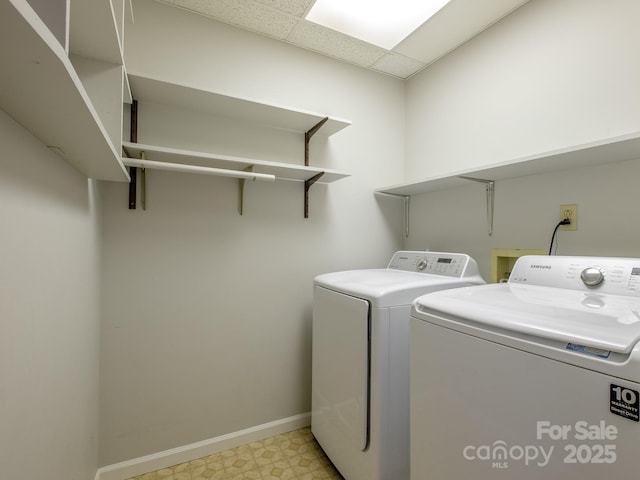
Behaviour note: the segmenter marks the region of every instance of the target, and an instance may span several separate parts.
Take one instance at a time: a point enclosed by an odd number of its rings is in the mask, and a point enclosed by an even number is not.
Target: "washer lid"
[[[587,347],[591,347],[619,353],[629,353],[640,338],[640,297],[612,295],[542,286],[508,283],[485,285],[433,293],[420,297],[413,304],[412,315],[419,319],[427,319],[429,314],[455,317],[451,320],[493,329],[500,329]]]
[[[389,269],[365,269],[330,273],[317,276],[314,280],[315,285],[349,295],[368,300],[376,307],[385,307],[399,305],[410,305],[415,298],[426,293],[444,289],[484,283],[480,276],[462,279],[443,276]]]

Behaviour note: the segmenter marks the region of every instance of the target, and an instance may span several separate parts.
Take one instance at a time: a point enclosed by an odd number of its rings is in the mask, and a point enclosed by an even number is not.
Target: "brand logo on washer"
[[[529,266],[532,269],[548,269],[550,270],[552,268],[551,265],[533,264]]]

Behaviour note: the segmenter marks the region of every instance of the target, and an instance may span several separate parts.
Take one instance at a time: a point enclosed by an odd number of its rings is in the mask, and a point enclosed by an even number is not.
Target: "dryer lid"
[[[484,283],[480,277],[475,277],[462,279],[443,276],[388,269],[370,269],[368,270],[356,270],[330,273],[317,276],[314,280],[314,285],[349,295],[368,300],[376,307],[384,307],[402,305],[410,305],[415,298],[426,293],[444,289]]]
[[[428,292],[445,289],[485,283],[479,274],[475,260],[465,254],[457,253],[409,251],[398,251],[393,256],[386,269],[367,269],[336,272],[319,275],[314,280],[314,285],[367,300],[375,307],[410,305],[415,298]]]
[[[508,283],[478,286],[433,293],[420,297],[414,302],[412,315],[419,319],[425,319],[430,315],[443,315],[455,321],[471,323],[481,328],[502,330],[620,353],[628,353],[640,339],[640,297],[601,294],[589,291],[580,291],[544,286]]]

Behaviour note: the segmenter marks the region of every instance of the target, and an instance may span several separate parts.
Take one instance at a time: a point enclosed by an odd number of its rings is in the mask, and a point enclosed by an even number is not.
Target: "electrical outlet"
[[[572,222],[567,225],[560,225],[559,229],[567,231],[570,230],[577,230],[577,207],[576,203],[571,205],[560,205],[560,220],[568,219]]]

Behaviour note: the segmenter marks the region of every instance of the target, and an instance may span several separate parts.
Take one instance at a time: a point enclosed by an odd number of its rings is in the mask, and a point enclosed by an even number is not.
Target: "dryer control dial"
[[[424,270],[427,266],[428,265],[428,261],[427,258],[423,258],[419,259],[416,265],[417,270],[420,271]]]
[[[598,285],[602,283],[604,279],[604,272],[600,268],[596,267],[588,267],[581,272],[580,277],[584,284],[588,286],[593,287]]]

